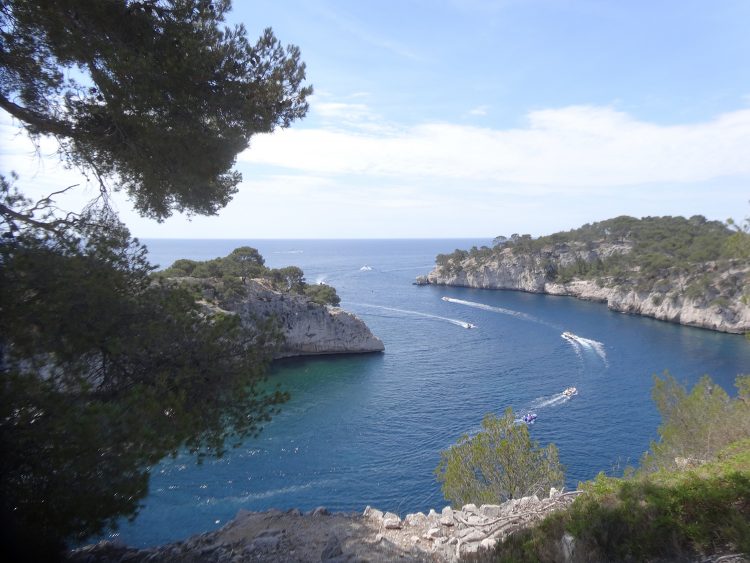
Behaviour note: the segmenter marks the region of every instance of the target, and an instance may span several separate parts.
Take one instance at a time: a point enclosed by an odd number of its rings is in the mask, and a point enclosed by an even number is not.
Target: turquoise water
[[[118,537],[131,545],[149,546],[220,527],[240,509],[293,508],[307,510],[321,505],[337,511],[362,511],[367,504],[402,514],[446,505],[433,474],[441,451],[463,434],[477,431],[486,412],[502,413],[508,405],[518,412],[532,410],[540,416],[530,431],[540,443],[557,443],[570,487],[603,471],[616,474],[637,460],[656,434],[659,418],[650,397],[653,375],[666,369],[690,384],[707,372],[728,391],[737,373],[750,372],[750,346],[743,338],[610,312],[606,306],[567,298],[511,292],[410,285],[416,276],[430,271],[436,254],[491,242],[485,240],[276,241],[147,240],[153,262],[166,266],[177,258],[209,259],[246,244],[259,248],[269,266],[299,265],[310,282],[324,281],[336,287],[345,308],[358,314],[385,343],[385,354],[288,360],[276,364],[271,378],[291,392],[292,399],[259,436],[218,460],[211,460],[198,467],[189,455],[167,460],[153,468],[150,493],[136,521],[122,525]],[[579,395],[565,400],[560,392],[568,386],[578,387]],[[576,344],[560,337],[567,330],[581,338]],[[467,331],[461,323],[473,323],[478,328]]]

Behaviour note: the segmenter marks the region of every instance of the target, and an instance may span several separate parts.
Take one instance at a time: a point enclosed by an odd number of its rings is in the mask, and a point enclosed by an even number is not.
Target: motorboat
[[[478,327],[477,326],[471,323],[465,323],[465,328],[469,329],[473,329]]]
[[[537,414],[535,413],[531,413],[529,412],[522,417],[522,421],[527,424],[532,424],[537,418]]]
[[[573,333],[566,331],[561,334],[561,337],[570,341],[576,341],[576,337]]]
[[[370,271],[373,269],[368,265],[363,265],[360,269],[360,271]]]
[[[577,394],[578,393],[576,387],[568,387],[563,391],[563,395],[567,397],[572,397],[572,396]]]
[[[450,299],[449,297],[445,296],[444,295],[441,299],[444,301],[449,301]]]

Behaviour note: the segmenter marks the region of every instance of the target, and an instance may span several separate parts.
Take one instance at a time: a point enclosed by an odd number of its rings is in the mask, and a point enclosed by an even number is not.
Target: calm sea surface
[[[566,298],[511,292],[410,285],[416,276],[430,271],[436,254],[491,242],[487,240],[460,240],[147,240],[152,262],[165,267],[178,258],[207,259],[228,254],[235,246],[250,245],[259,249],[269,266],[299,265],[309,281],[335,285],[345,308],[358,314],[385,343],[385,354],[288,360],[275,365],[272,377],[293,396],[259,436],[218,460],[209,460],[199,467],[188,454],[167,460],[152,469],[151,490],[136,521],[122,524],[118,538],[129,544],[146,547],[221,527],[241,509],[296,508],[307,510],[321,505],[335,511],[361,511],[367,505],[403,514],[446,505],[433,475],[441,452],[464,434],[477,431],[485,412],[502,413],[508,405],[518,412],[535,411],[539,417],[530,432],[541,443],[555,442],[566,467],[568,487],[602,472],[615,473],[636,462],[656,434],[659,418],[650,397],[653,376],[666,370],[690,384],[707,373],[729,391],[737,374],[750,372],[750,345],[743,338],[611,312],[603,305]],[[559,393],[568,386],[577,386],[580,394],[568,400]],[[576,344],[560,337],[564,330],[581,337]],[[473,323],[478,328],[468,331],[461,323]]]

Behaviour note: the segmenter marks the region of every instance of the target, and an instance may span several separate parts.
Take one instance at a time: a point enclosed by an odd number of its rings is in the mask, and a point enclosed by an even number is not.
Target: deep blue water
[[[249,510],[327,507],[332,510],[361,511],[367,504],[402,514],[446,505],[433,475],[441,452],[465,433],[477,431],[485,412],[502,413],[508,405],[518,412],[533,410],[540,416],[530,430],[539,443],[555,442],[566,468],[569,487],[602,471],[616,474],[637,461],[656,434],[659,418],[650,397],[653,375],[667,370],[691,385],[706,372],[729,391],[737,374],[750,372],[750,345],[743,338],[610,312],[606,306],[572,299],[515,292],[412,286],[415,276],[429,272],[437,253],[489,243],[485,240],[256,240],[148,240],[152,261],[165,267],[178,258],[207,259],[228,254],[233,248],[246,244],[259,248],[269,266],[299,265],[310,282],[324,281],[336,287],[345,308],[358,314],[385,343],[385,354],[288,360],[275,365],[272,378],[293,396],[259,436],[218,460],[210,460],[199,466],[186,454],[153,467],[150,493],[138,518],[122,526],[118,537],[130,545],[147,546],[175,540],[224,525],[240,508]],[[589,340],[576,345],[560,337],[565,330]],[[568,386],[576,386],[580,394],[566,401],[559,393]],[[473,331],[461,327],[466,321],[478,327]],[[443,301],[443,295],[460,301]]]

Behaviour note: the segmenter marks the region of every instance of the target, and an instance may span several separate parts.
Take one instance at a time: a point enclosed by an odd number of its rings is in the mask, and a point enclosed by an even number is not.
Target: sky
[[[488,238],[515,233],[542,235],[617,216],[702,215],[715,220],[750,216],[750,3],[746,0],[496,0],[235,0],[229,23],[243,23],[253,39],[270,25],[282,43],[299,46],[314,92],[307,117],[284,130],[253,137],[250,148],[238,156],[236,168],[244,175],[238,195],[217,216],[188,218],[176,215],[161,224],[138,216],[123,193],[114,198],[121,217],[136,237],[147,238]],[[53,142],[44,142],[39,155],[6,115],[0,115],[0,172],[17,171],[23,191],[40,195],[77,183],[81,185],[59,200],[61,207],[76,208],[95,191],[78,172],[64,169],[57,161]]]

